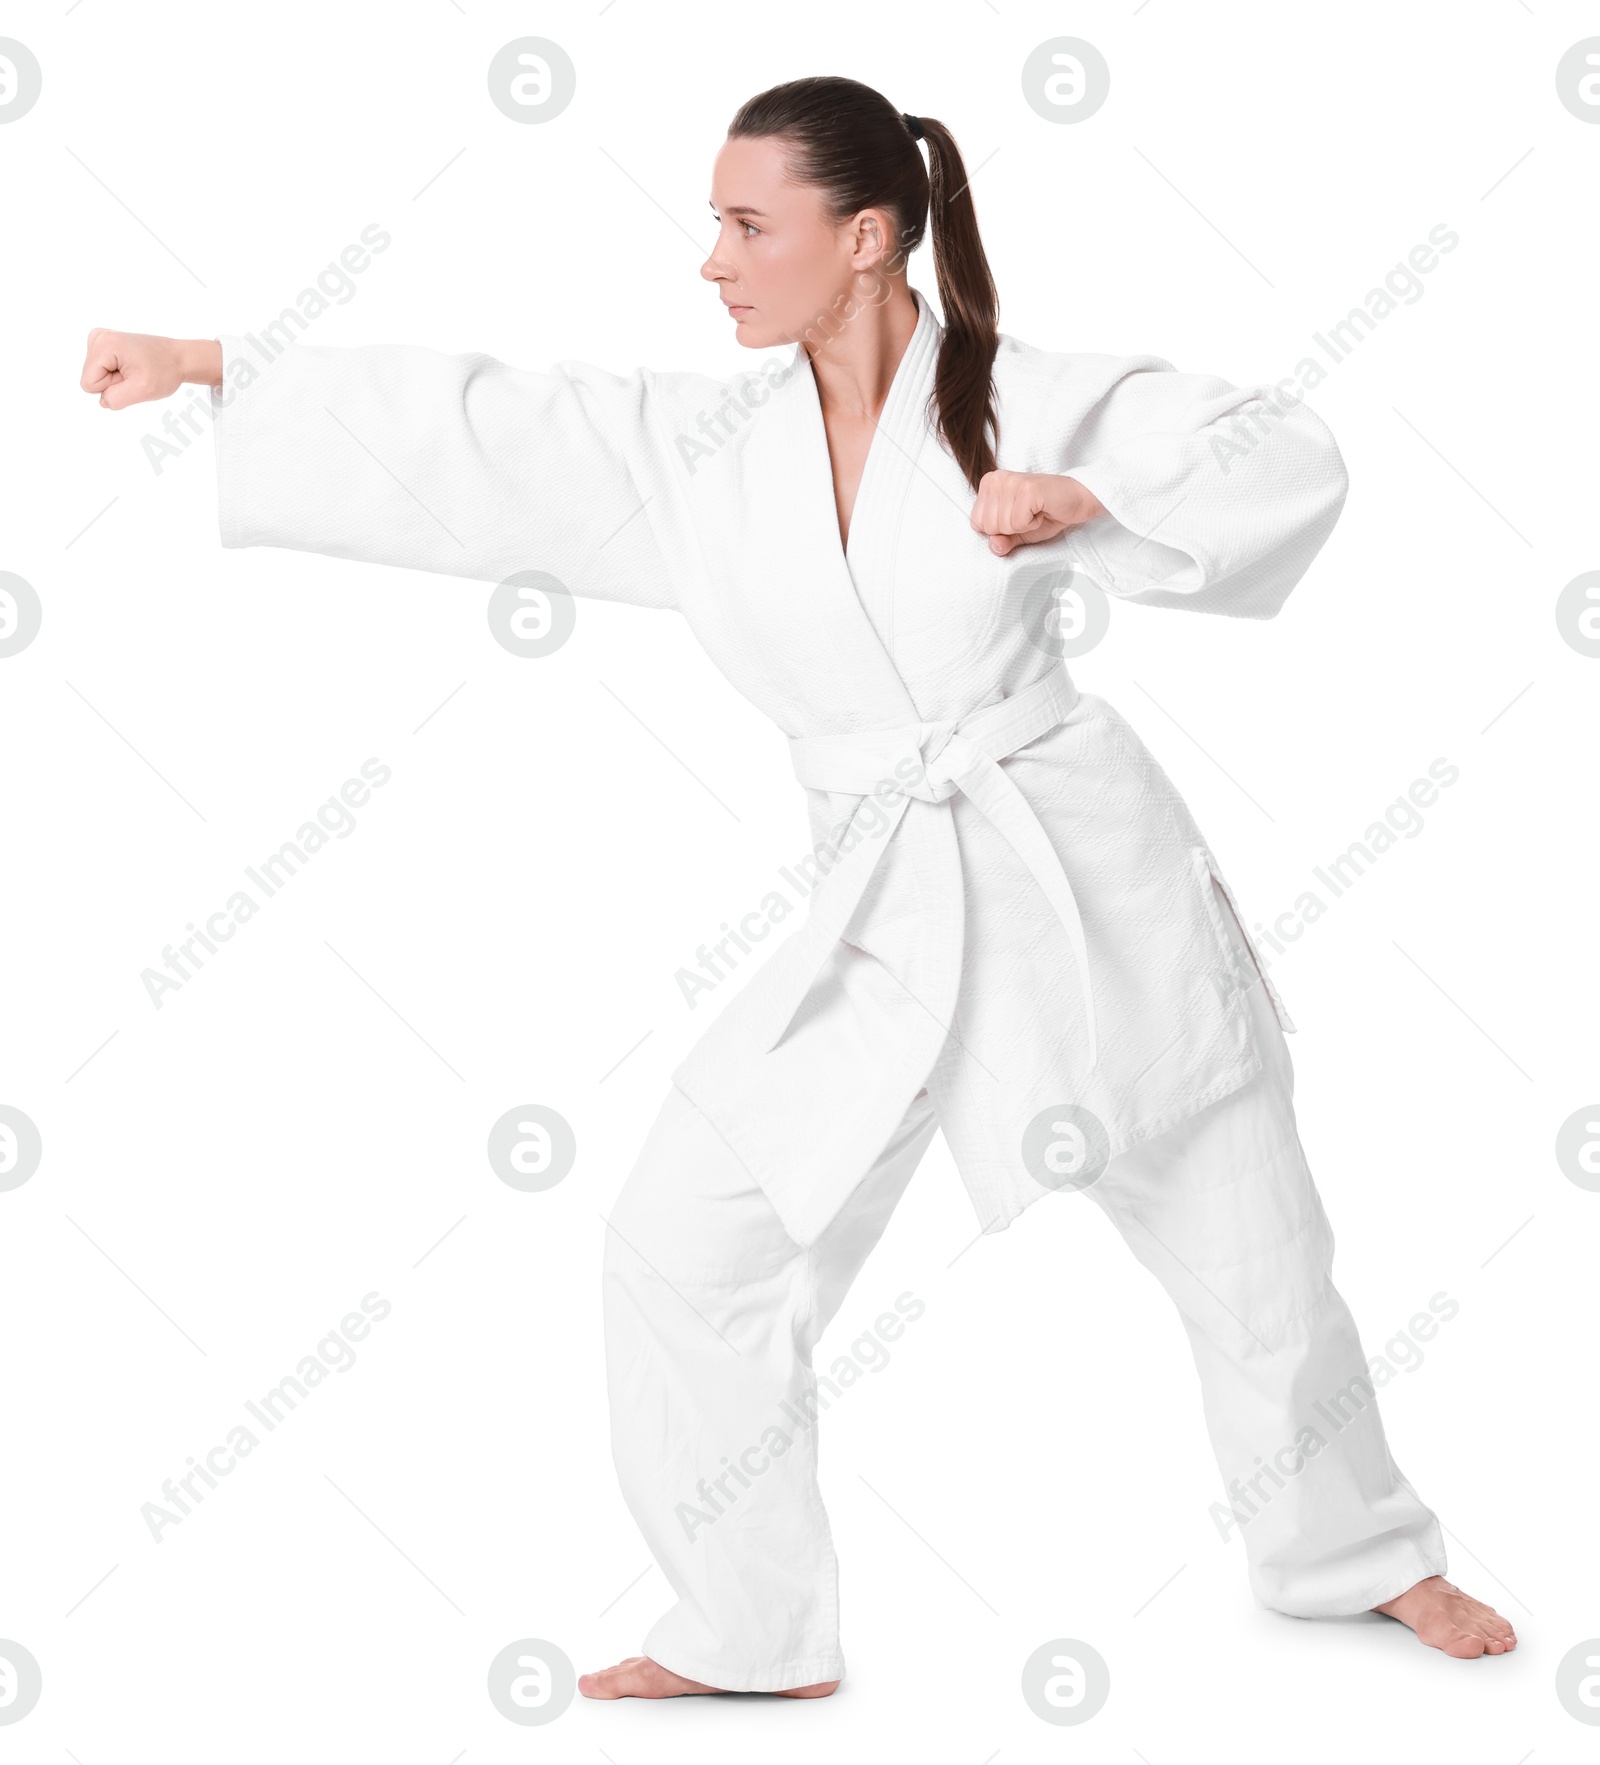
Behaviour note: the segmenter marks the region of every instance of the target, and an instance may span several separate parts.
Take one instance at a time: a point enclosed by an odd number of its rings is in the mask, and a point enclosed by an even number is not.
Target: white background
[[[1596,21],[1579,5],[977,4],[802,10],[663,4],[78,5],[11,5],[0,25],[44,66],[39,106],[1,134],[7,347],[0,566],[31,581],[45,606],[39,639],[0,667],[6,843],[0,1098],[39,1125],[42,1166],[0,1202],[0,1317],[5,1365],[0,1629],[42,1662],[43,1700],[4,1740],[16,1760],[368,1758],[642,1760],[912,1746],[945,1761],[1384,1755],[1576,1761],[1595,1743],[1554,1697],[1557,1661],[1600,1628],[1593,1508],[1596,1196],[1561,1175],[1557,1128],[1595,1098],[1595,706],[1600,667],[1561,641],[1554,598],[1595,555],[1594,177],[1600,138],[1556,102],[1555,63]],[[489,636],[486,586],[281,552],[219,550],[210,435],[156,475],[139,447],[160,408],[107,414],[75,386],[91,325],[201,337],[265,324],[373,221],[394,243],[307,336],[668,369],[750,367],[706,282],[711,160],[740,101],[811,72],[847,73],[953,128],[967,158],[1008,332],[1043,348],[1145,353],[1240,383],[1277,380],[1442,222],[1461,243],[1313,394],[1353,479],[1341,524],[1277,620],[1256,624],[1125,606],[1075,677],[1128,714],[1186,795],[1254,923],[1278,915],[1440,756],[1461,778],[1273,967],[1293,1016],[1301,1130],[1340,1242],[1335,1273],[1375,1357],[1440,1290],[1461,1309],[1381,1398],[1395,1457],[1446,1526],[1453,1578],[1512,1617],[1522,1645],[1507,1659],[1447,1661],[1384,1619],[1301,1622],[1260,1610],[1207,1512],[1217,1484],[1179,1319],[1093,1206],[1063,1198],[984,1242],[944,1148],[936,1144],[817,1356],[823,1369],[906,1289],[927,1312],[824,1422],[823,1480],[840,1552],[847,1682],[837,1698],[573,1706],[550,1728],[519,1730],[488,1702],[487,1663],[511,1640],[547,1637],[585,1671],[632,1653],[669,1596],[619,1498],[608,1450],[598,1303],[603,1222],[679,1057],[732,988],[690,1013],[673,975],[808,844],[781,737],[720,680],[675,616],[584,601],[573,641],[548,661],[515,660]],[[139,978],[372,756],[394,773],[338,839],[157,1011]],[[393,1306],[360,1351],[157,1545],[140,1511],[373,1290]],[[517,127],[488,102],[484,69],[502,43],[537,31],[578,64],[577,100],[547,127]],[[1106,1709],[1070,1735],[1039,1722],[1017,1688],[1025,1657],[1060,1636],[1092,1642],[1112,1667]],[[1076,128],[1043,122],[1018,84],[1028,51],[1062,31],[1088,38],[1112,65],[1110,102]],[[560,1109],[579,1137],[572,1176],[539,1196],[500,1183],[483,1151],[491,1123],[530,1101]],[[911,281],[938,296],[927,249]]]

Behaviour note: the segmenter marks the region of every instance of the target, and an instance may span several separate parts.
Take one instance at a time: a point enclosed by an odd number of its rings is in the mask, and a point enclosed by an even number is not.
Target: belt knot
[[[914,739],[895,774],[907,794],[917,800],[933,803],[945,802],[959,790],[956,774],[968,760],[969,746],[957,735],[957,720],[948,719],[915,726]]]
[[[1063,667],[1018,692],[953,719],[908,724],[897,729],[789,739],[796,778],[809,789],[901,801],[889,811],[888,837],[858,842],[845,854],[814,899],[791,980],[771,1004],[771,1022],[763,1031],[763,1047],[770,1050],[781,1040],[811,982],[843,932],[907,810],[906,798],[939,804],[962,792],[1010,845],[1053,908],[1069,940],[1079,973],[1091,1068],[1098,1063],[1098,1048],[1087,944],[1075,897],[1059,857],[1033,809],[999,763],[1060,725],[1071,714],[1077,695]]]

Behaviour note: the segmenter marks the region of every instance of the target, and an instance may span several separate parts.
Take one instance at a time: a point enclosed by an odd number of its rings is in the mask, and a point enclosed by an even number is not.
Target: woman
[[[1123,600],[1261,619],[1275,614],[1333,529],[1348,485],[1336,444],[1312,411],[1147,357],[1051,353],[1003,335],[963,164],[950,133],[851,80],[814,77],[779,86],[742,107],[714,164],[717,247],[703,266],[747,348],[795,347],[734,386],[694,373],[616,375],[573,361],[541,373],[411,348],[293,348],[267,365],[240,339],[195,344],[94,332],[82,384],[113,409],[196,382],[213,387],[223,544],[284,546],[495,581],[533,567],[584,594],[679,610],[726,676],[788,734],[815,841],[808,913],[683,1061],[609,1222],[603,1275],[614,1454],[626,1498],[678,1598],[633,1658],[579,1682],[591,1698],[735,1690],[826,1696],[841,1680],[834,1553],[815,1475],[813,1346],[876,1241],[936,1126],[942,1126],[986,1233],[1054,1190],[1085,1190],[1179,1305],[1200,1371],[1208,1426],[1259,1599],[1308,1617],[1381,1610],[1456,1656],[1509,1651],[1512,1626],[1447,1583],[1440,1527],[1390,1458],[1352,1318],[1330,1281],[1332,1238],[1295,1132],[1284,1016],[1202,835],[1163,772],[1115,710],[1071,685],[1051,619],[1055,591],[1074,571]],[[943,326],[905,276],[931,206]],[[753,914],[728,939],[745,952],[769,927]]]

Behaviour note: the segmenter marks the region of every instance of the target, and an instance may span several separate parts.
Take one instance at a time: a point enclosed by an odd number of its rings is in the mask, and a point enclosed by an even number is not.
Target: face
[[[782,146],[774,137],[726,140],[713,163],[711,207],[718,230],[715,246],[700,271],[728,306],[738,343],[749,348],[773,347],[816,331],[822,317],[844,311],[849,300],[870,301],[884,279],[872,267],[883,263],[892,225],[885,211],[869,208],[839,224],[828,220],[819,189],[789,180]]]

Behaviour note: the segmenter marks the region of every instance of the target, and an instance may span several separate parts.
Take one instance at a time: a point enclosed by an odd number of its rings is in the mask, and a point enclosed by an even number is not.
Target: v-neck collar
[[[816,377],[803,343],[795,343],[790,372],[800,380],[799,400],[810,435],[800,449],[809,469],[819,470],[832,540],[831,552],[855,591],[855,581],[850,565],[863,514],[871,515],[870,498],[876,478],[881,477],[881,456],[887,446],[904,445],[907,435],[921,434],[921,410],[912,412],[911,405],[924,403],[932,383],[943,330],[921,290],[910,289],[917,308],[918,320],[893,374],[891,383],[866,454],[851,514],[848,542],[839,539],[838,504],[833,482],[831,456]]]
[[[783,603],[768,615],[785,634],[784,665],[808,684],[796,697],[809,701],[818,676],[831,681],[837,693],[819,722],[797,716],[791,734],[899,726],[920,716],[857,586],[883,582],[892,569],[898,523],[892,519],[928,433],[923,409],[934,384],[941,327],[924,296],[914,290],[919,321],[897,366],[863,466],[847,547],[840,540],[837,504],[817,382],[803,344],[796,342],[781,381],[760,417],[744,432],[745,493],[756,510],[771,511],[783,534],[773,569],[758,581]]]

